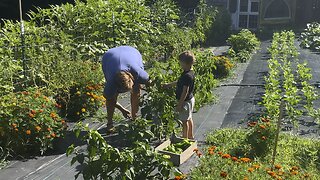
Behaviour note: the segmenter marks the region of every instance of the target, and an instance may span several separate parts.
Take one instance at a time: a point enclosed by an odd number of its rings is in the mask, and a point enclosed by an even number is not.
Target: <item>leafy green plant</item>
[[[64,135],[64,131],[66,127],[65,121],[57,114],[59,105],[51,98],[44,95],[41,89],[31,88],[20,93],[11,93],[1,97],[1,105],[0,116],[1,120],[0,124],[1,130],[1,139],[0,143],[3,151],[9,149],[10,149],[17,154],[23,154],[32,150],[36,152],[40,151],[42,155],[48,148],[52,148],[52,141],[56,138],[62,137]]]
[[[169,179],[171,172],[173,166],[171,162],[162,155],[157,153],[149,144],[137,141],[130,147],[125,147],[120,150],[120,149],[113,147],[107,143],[105,139],[95,130],[90,130],[88,126],[84,126],[79,123],[75,129],[76,136],[80,138],[80,132],[85,130],[84,135],[81,135],[81,139],[87,142],[88,145],[85,152],[75,152],[75,149],[73,145],[68,148],[67,154],[76,153],[76,156],[72,159],[71,164],[77,162],[81,164],[83,168],[78,173],[75,177],[77,178],[81,173],[84,179],[154,179]]]
[[[255,50],[259,49],[260,45],[260,41],[256,38],[256,36],[247,29],[243,29],[237,34],[232,35],[227,39],[227,43],[229,44],[236,55],[235,57],[241,62],[245,62],[250,59],[251,55]]]
[[[304,32],[301,33],[301,35],[300,39],[302,40],[300,46],[302,46],[302,47],[318,51],[320,50],[320,24],[316,22],[312,22],[314,23],[309,23],[304,31]]]

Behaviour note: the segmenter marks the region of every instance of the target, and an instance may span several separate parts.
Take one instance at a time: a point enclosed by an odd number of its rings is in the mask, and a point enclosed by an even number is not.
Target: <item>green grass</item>
[[[257,180],[264,179],[310,179],[315,180],[320,179],[320,143],[319,139],[311,139],[303,138],[286,134],[280,134],[279,139],[275,164],[278,168],[271,169],[272,155],[272,151],[268,152],[266,156],[262,157],[249,157],[251,162],[243,162],[239,159],[246,157],[246,153],[251,147],[245,143],[247,132],[249,131],[232,129],[221,129],[213,132],[208,135],[206,141],[208,146],[203,149],[201,153],[203,154],[197,167],[193,169],[190,175],[192,179],[206,180],[217,179],[252,179]],[[217,147],[213,150],[210,155],[208,149],[213,146]],[[233,158],[228,158],[228,154]],[[226,178],[221,176],[226,175]]]

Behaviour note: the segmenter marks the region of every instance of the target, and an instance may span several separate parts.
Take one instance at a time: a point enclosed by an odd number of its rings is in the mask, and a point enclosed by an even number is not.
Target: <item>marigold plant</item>
[[[1,133],[0,144],[3,149],[11,150],[18,154],[24,153],[29,150],[35,151],[45,152],[48,148],[52,147],[52,141],[56,138],[63,136],[66,125],[64,120],[56,113],[57,111],[56,103],[53,99],[46,96],[42,93],[40,89],[33,88],[23,92],[11,93],[1,97],[2,107],[0,111],[0,120]]]

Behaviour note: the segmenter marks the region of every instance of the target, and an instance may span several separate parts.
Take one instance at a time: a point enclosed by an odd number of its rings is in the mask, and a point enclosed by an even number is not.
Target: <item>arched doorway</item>
[[[274,0],[272,1],[271,1],[269,5],[268,5],[264,14],[264,18],[266,19],[271,18],[289,18],[290,16],[290,10],[288,4],[283,0]]]

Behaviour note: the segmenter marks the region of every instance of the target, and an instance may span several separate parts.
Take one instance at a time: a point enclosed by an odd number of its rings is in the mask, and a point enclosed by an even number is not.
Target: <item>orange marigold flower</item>
[[[41,129],[41,127],[40,126],[36,126],[35,128],[37,132],[38,130],[38,133]]]
[[[251,127],[253,127],[258,123],[256,122],[251,122],[247,124],[249,125],[247,126]]]
[[[267,128],[263,125],[260,125],[258,126],[262,129],[263,129]]]
[[[216,148],[216,146],[212,146],[208,149],[214,151]]]
[[[29,135],[31,134],[31,130],[26,130],[26,134]]]
[[[213,155],[214,153],[214,151],[213,150],[209,150],[209,155]]]
[[[24,91],[22,92],[21,93],[21,94],[26,95],[30,94],[28,93],[30,92]]]
[[[42,113],[43,111],[43,109],[40,109],[39,112]]]
[[[55,133],[51,133],[51,135],[52,137],[56,137],[56,134]]]
[[[298,173],[299,172],[294,170],[292,171],[291,172],[292,175],[297,175]]]
[[[232,161],[237,161],[239,159],[236,157],[232,157],[232,159],[231,157]]]
[[[199,158],[201,157],[202,153],[200,152],[198,152],[197,155]]]
[[[53,112],[51,112],[50,115],[51,118],[56,118],[58,116]]]
[[[30,113],[27,115],[31,118],[34,118],[35,116],[35,114]]]
[[[226,178],[228,174],[226,173],[228,172],[222,171],[220,172],[220,176],[225,178],[225,176]]]
[[[231,158],[231,155],[229,154],[224,154],[223,153],[222,158]]]
[[[224,154],[220,151],[217,153],[220,155]]]
[[[181,176],[175,176],[174,180],[181,180],[182,179]]]
[[[199,150],[196,148],[192,151],[195,152],[197,153]]]
[[[267,172],[270,176],[275,177],[276,175],[276,173],[272,171],[267,171]]]
[[[281,169],[282,168],[281,165],[277,165],[279,164],[275,165],[276,170],[277,169]]]
[[[51,131],[51,128],[47,128],[47,131]]]
[[[243,162],[250,162],[251,161],[250,158],[241,158],[239,159]]]
[[[64,124],[65,122],[65,120],[61,120],[61,123]]]
[[[293,170],[297,170],[300,169],[296,166],[294,166],[290,169]]]
[[[267,118],[262,117],[262,119],[261,117],[262,122],[267,122],[271,121]]]
[[[36,114],[36,111],[35,110],[31,110],[31,112],[32,114]]]
[[[255,164],[257,165],[252,165],[253,168],[258,169],[260,168],[260,165]]]
[[[266,136],[262,136],[261,138],[262,140],[266,140],[267,139]]]
[[[248,168],[248,172],[253,172],[254,170],[254,168]]]

